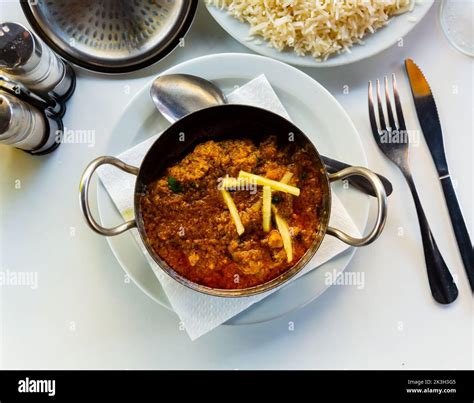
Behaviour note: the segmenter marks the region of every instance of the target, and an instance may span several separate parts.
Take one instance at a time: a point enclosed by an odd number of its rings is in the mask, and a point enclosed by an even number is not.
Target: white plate
[[[210,13],[223,29],[245,46],[257,53],[294,65],[310,67],[330,67],[343,65],[355,62],[375,55],[397,43],[401,37],[402,38],[412,30],[415,26],[426,14],[434,3],[434,0],[426,0],[416,5],[412,12],[408,12],[395,17],[391,19],[388,25],[382,28],[372,35],[369,35],[363,38],[365,45],[355,45],[350,50],[351,53],[344,53],[330,57],[329,59],[323,62],[318,62],[310,56],[306,56],[302,57],[297,55],[291,50],[280,52],[273,48],[269,47],[266,42],[262,40],[262,44],[258,45],[253,41],[248,41],[250,25],[239,21],[233,17],[227,14],[226,10],[221,10],[211,6],[207,6]]]
[[[210,55],[185,62],[170,69],[164,73],[186,73],[200,76],[215,81],[227,94],[237,85],[241,85],[264,73],[295,123],[310,137],[321,153],[357,165],[365,166],[367,162],[360,138],[349,117],[332,95],[318,83],[306,74],[288,65],[262,56],[235,53]],[[324,265],[295,281],[229,321],[228,324],[247,324],[265,321],[282,315],[304,305],[317,297],[329,286],[325,280],[325,273],[334,271],[338,273],[343,271],[356,251],[353,247]],[[116,155],[161,131],[169,125],[156,110],[149,94],[151,81],[132,99],[113,128],[107,151],[107,155]],[[129,233],[107,239],[109,244],[120,265],[141,290],[160,304],[171,309],[168,300],[139,247]],[[369,205],[368,197],[356,191],[332,186],[346,207],[360,231],[364,230],[367,222]],[[115,225],[123,220],[103,187],[98,185],[98,205],[101,222],[105,226]]]

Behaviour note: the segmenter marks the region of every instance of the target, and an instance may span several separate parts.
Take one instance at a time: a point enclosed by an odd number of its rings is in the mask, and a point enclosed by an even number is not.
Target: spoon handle
[[[422,239],[427,272],[432,295],[435,300],[442,304],[448,304],[453,302],[458,297],[458,289],[448,268],[439,250],[431,231],[417,192],[415,184],[410,173],[403,173],[409,186],[414,200],[417,212]]]
[[[370,183],[363,177],[359,176],[353,176],[346,179],[350,184],[356,188],[371,196],[376,197],[374,190]],[[325,156],[321,156],[326,168],[329,173],[334,173],[346,168],[350,167],[351,165],[345,163]],[[393,187],[390,181],[385,177],[381,175],[377,174],[378,177],[381,181],[385,189],[386,195],[389,196],[393,191]]]

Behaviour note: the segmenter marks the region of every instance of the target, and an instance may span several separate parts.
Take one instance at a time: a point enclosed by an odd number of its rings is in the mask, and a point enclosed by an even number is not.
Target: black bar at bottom
[[[393,401],[448,401],[473,402],[474,372],[470,371],[247,371],[240,370],[226,371],[21,371],[0,371],[0,399],[2,403],[12,401],[29,401],[102,400],[129,400],[138,401],[147,399],[190,400],[265,400],[281,400],[296,401],[306,399],[317,401],[322,399],[331,400],[369,401],[374,400],[381,401],[389,399]]]

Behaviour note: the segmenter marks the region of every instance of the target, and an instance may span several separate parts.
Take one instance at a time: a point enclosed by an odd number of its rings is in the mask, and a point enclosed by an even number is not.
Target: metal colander
[[[33,0],[21,2],[26,16],[36,33],[61,56],[75,64],[91,70],[110,73],[132,71],[149,65],[164,57],[175,47],[191,25],[197,6],[197,0]]]

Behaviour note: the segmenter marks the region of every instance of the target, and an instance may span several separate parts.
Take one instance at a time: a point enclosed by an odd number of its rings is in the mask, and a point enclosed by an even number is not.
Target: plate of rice
[[[403,46],[401,39],[426,15],[435,0],[206,0],[207,8],[216,21],[234,38],[255,52],[294,65],[310,67],[330,67],[352,63],[372,56],[398,43]]]

